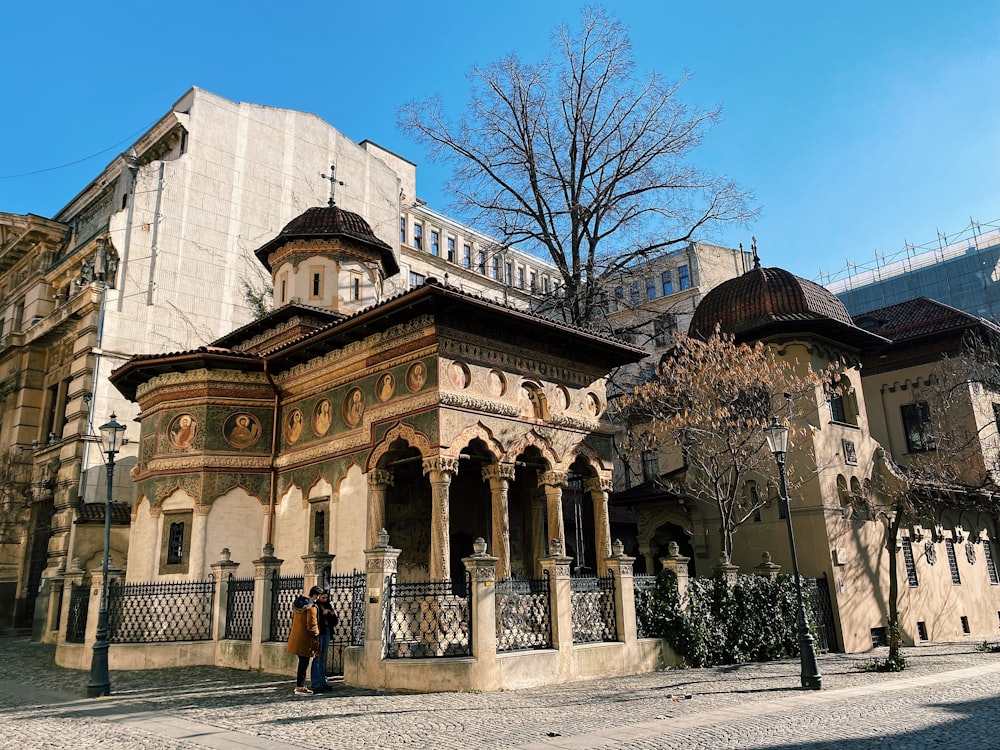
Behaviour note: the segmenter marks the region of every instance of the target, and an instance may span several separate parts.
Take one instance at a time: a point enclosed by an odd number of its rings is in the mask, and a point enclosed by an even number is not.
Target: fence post
[[[723,552],[720,556],[718,564],[713,569],[714,573],[723,575],[729,588],[733,588],[736,584],[739,567],[731,563],[728,555]]]
[[[775,580],[780,572],[781,566],[772,562],[770,552],[764,551],[761,556],[761,563],[754,567],[754,573],[770,580]]]
[[[553,539],[550,543],[550,555],[540,558],[539,563],[543,571],[547,571],[549,576],[553,647],[559,651],[560,675],[570,676],[571,672],[571,664],[573,641],[572,610],[572,598],[570,574],[570,563],[573,559],[564,555],[561,539]]]
[[[687,601],[687,591],[689,579],[689,565],[690,558],[679,554],[679,545],[675,542],[670,542],[668,546],[668,555],[660,560],[664,569],[673,571],[676,577],[678,589],[679,601],[682,607],[686,607]]]
[[[226,625],[228,617],[228,599],[229,577],[239,564],[231,561],[231,554],[229,548],[222,548],[220,555],[220,559],[211,565],[212,572],[215,580],[215,600],[213,606],[213,637],[215,641],[225,640]]]
[[[392,617],[392,612],[384,612],[387,583],[389,577],[397,571],[397,560],[402,550],[390,546],[388,534],[384,528],[377,533],[375,547],[365,550],[367,583],[363,664],[360,668],[376,675],[384,655],[383,650],[385,626],[384,617]]]
[[[84,579],[85,573],[78,558],[73,558],[70,568],[62,574],[63,589],[63,598],[59,620],[60,624],[58,636],[58,643],[66,643],[73,586],[81,586]],[[89,602],[88,604],[88,618],[89,616]]]
[[[88,604],[88,615],[85,638],[85,647],[92,648],[95,641],[101,601],[101,594],[103,578],[101,568],[97,568],[91,571],[91,591]],[[111,586],[120,581],[124,576],[124,570],[108,567],[108,620],[109,642],[113,642],[111,638],[115,631],[114,627],[116,623],[112,616],[113,611],[111,599]]]
[[[614,594],[615,600],[616,626],[619,641],[631,644],[637,641],[637,629],[633,577],[633,565],[635,558],[624,554],[624,544],[617,538],[612,544],[612,556],[605,561],[607,570],[615,577],[616,583]]]
[[[261,558],[253,561],[255,571],[254,594],[254,601],[252,621],[250,668],[260,668],[262,664],[262,643],[270,636],[271,621],[272,586],[274,575],[279,573],[283,560],[275,557],[273,545],[265,544]]]
[[[497,558],[486,554],[487,544],[482,537],[477,537],[473,543],[474,553],[470,556],[461,559],[471,577],[470,608],[470,626],[472,641],[472,655],[478,660],[483,661],[495,659],[497,647],[496,630],[496,602],[495,589]]]

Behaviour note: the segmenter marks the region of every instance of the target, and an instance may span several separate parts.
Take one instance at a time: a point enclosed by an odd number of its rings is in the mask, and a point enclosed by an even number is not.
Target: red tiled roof
[[[79,502],[77,510],[77,524],[100,522],[102,525],[105,520],[105,502]],[[131,515],[131,506],[127,503],[111,502],[111,518],[112,524],[121,525],[130,525]]]
[[[900,342],[981,325],[1000,333],[1000,328],[994,324],[945,304],[925,297],[919,297],[904,302],[859,314],[854,317],[855,323],[865,329],[896,342]]]

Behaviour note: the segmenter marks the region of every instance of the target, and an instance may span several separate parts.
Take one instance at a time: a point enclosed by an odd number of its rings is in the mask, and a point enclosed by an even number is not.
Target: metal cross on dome
[[[320,173],[320,176],[324,179],[330,181],[330,196],[328,200],[328,205],[332,207],[335,205],[335,190],[336,186],[346,186],[345,182],[336,179],[336,168],[335,164],[330,164],[330,175]]]

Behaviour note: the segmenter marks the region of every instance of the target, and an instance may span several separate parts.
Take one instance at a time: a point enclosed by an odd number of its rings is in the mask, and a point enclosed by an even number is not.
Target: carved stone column
[[[474,541],[474,553],[470,556],[461,559],[470,575],[472,585],[471,608],[471,629],[474,636],[472,640],[472,654],[478,660],[496,659],[496,620],[495,583],[497,576],[497,565],[498,559],[487,554],[485,541],[480,537]]]
[[[541,489],[536,487],[530,489],[531,519],[531,548],[534,558],[533,562],[534,576],[539,578],[542,573],[542,567],[539,562],[541,558],[548,554],[548,547],[545,534],[546,518],[545,497]]]
[[[372,549],[376,546],[378,534],[385,526],[385,499],[388,488],[393,485],[393,472],[382,469],[374,469],[368,474],[369,492],[368,497],[367,537],[367,546]]]
[[[510,578],[511,572],[508,494],[510,483],[515,478],[515,465],[508,463],[498,463],[482,467],[483,479],[490,484],[492,505],[492,549],[497,558],[496,569],[496,578],[501,579]]]
[[[633,569],[635,558],[624,554],[624,548],[621,540],[616,540],[612,547],[612,556],[605,561],[605,567],[615,578],[615,604],[617,641],[633,643],[637,637],[637,625],[635,607]]]
[[[606,575],[608,568],[607,561],[612,552],[611,548],[609,514],[608,507],[608,497],[612,487],[610,478],[595,477],[585,479],[583,485],[584,490],[590,493],[593,505],[593,513],[595,529],[595,549],[599,576]]]
[[[271,608],[273,583],[276,576],[280,575],[281,566],[284,561],[274,556],[274,546],[269,543],[264,545],[262,556],[252,561],[254,566],[254,600],[253,605],[250,668],[255,669],[262,667],[262,643],[270,640],[271,630]]]
[[[686,606],[687,598],[687,590],[689,578],[689,566],[690,558],[679,554],[679,545],[675,542],[668,543],[668,555],[660,560],[665,570],[671,570],[676,574],[679,598],[682,606]]]
[[[215,599],[213,603],[213,640],[217,641],[226,639],[226,624],[228,617],[228,593],[230,576],[238,569],[239,564],[231,560],[231,551],[227,548],[222,548],[220,555],[220,559],[211,565],[212,572],[215,579]]]
[[[761,563],[754,567],[754,573],[770,580],[775,580],[780,572],[781,566],[772,562],[770,552],[764,551],[761,556]]]
[[[565,550],[565,531],[562,504],[562,488],[568,484],[567,474],[563,472],[549,471],[542,473],[539,477],[539,486],[544,489],[546,500],[548,524],[548,536],[550,540],[558,540],[560,550]],[[581,564],[581,561],[577,560],[577,565]]]
[[[189,574],[193,580],[200,580],[207,574],[206,553],[207,530],[208,524],[208,516],[211,510],[211,506],[196,503],[193,510],[192,528],[190,545],[191,555],[191,560],[189,568]]]
[[[571,658],[573,647],[572,616],[572,599],[570,573],[571,558],[564,555],[561,542],[556,538],[550,541],[550,554],[540,559],[540,564],[543,570],[548,572],[550,591],[550,601],[552,625],[552,646],[559,651],[558,669],[559,675],[569,675],[572,669]]]
[[[429,566],[430,580],[450,580],[450,503],[449,494],[451,479],[458,471],[458,458],[437,456],[423,460],[423,471],[431,483],[432,502],[431,537]]]

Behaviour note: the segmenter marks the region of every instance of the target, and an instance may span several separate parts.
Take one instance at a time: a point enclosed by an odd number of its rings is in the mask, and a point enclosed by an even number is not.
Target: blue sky
[[[963,230],[973,219],[984,224],[1000,221],[997,185],[1000,175],[1000,4],[994,0],[839,2],[621,0],[604,4],[630,27],[637,66],[678,78],[687,69],[693,76],[681,94],[691,105],[723,105],[723,119],[693,157],[699,166],[727,175],[754,191],[762,214],[750,228],[734,227],[710,239],[734,246],[756,234],[763,264],[782,266],[807,278],[900,250],[905,240],[920,245]],[[355,141],[369,138],[418,163],[418,194],[435,209],[448,211],[447,172],[430,164],[418,147],[396,129],[395,109],[405,101],[438,92],[456,113],[466,103],[468,66],[487,63],[512,50],[531,61],[546,54],[551,30],[562,20],[576,22],[581,3],[565,1],[445,2],[406,3],[264,2],[79,3],[63,2],[10,3],[4,12],[5,38],[0,51],[0,212],[54,214],[193,84],[231,99],[315,112]]]

